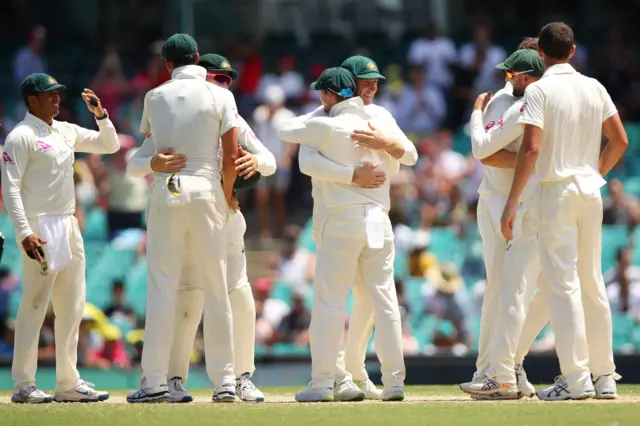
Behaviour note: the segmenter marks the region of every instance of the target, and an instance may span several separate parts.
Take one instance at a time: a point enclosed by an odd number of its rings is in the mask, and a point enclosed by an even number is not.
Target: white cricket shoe
[[[470,394],[471,399],[478,401],[491,401],[514,400],[519,400],[522,396],[518,393],[514,394],[507,395],[493,394]]]
[[[365,399],[365,392],[360,389],[352,380],[346,380],[341,383],[335,386],[334,391],[334,401],[347,401],[351,402],[356,401],[361,401]]]
[[[607,375],[600,376],[594,380],[595,398],[598,399],[618,399],[616,380],[618,380],[622,377],[615,373]]]
[[[498,382],[495,377],[491,377],[485,376],[482,381],[478,380],[463,384],[460,387],[464,392],[475,395],[497,395],[513,397],[512,399],[517,399],[518,395],[518,391],[517,387],[509,384]]]
[[[595,395],[594,387],[588,387],[578,392],[573,392],[569,390],[568,385],[564,376],[561,375],[556,377],[554,385],[537,393],[539,399],[545,401],[581,400],[593,398]]]
[[[172,403],[185,403],[192,402],[193,398],[189,391],[184,387],[183,380],[181,377],[175,377],[170,380],[168,385],[169,393],[169,401]]]
[[[385,387],[381,395],[381,401],[403,401],[405,397],[404,392],[404,386],[393,386],[391,387]]]
[[[84,381],[72,389],[65,391],[56,391],[53,399],[57,402],[63,402],[67,403],[80,402],[86,403],[93,402],[99,402],[107,400],[110,396],[108,392],[95,390],[95,384]]]
[[[474,373],[473,378],[472,376],[472,381],[460,384],[460,388],[463,392],[467,393],[471,393],[468,391],[479,384],[483,384],[488,377],[484,375],[478,375]]]
[[[259,390],[251,380],[249,374],[245,373],[236,379],[236,393],[239,398],[243,401],[248,402],[264,402],[265,398],[263,393]]]
[[[163,384],[158,386],[147,387],[146,378],[142,378],[138,388],[127,393],[126,399],[128,403],[152,403],[167,402],[170,400],[170,396],[167,384]]]
[[[296,392],[295,397],[296,402],[330,402],[334,401],[334,391],[333,387],[313,387],[311,382],[306,389]]]
[[[536,393],[535,387],[528,381],[526,373],[522,365],[517,363],[515,366],[515,372],[517,384],[517,387],[521,397],[534,397]]]
[[[382,390],[377,389],[374,383],[368,378],[366,380],[360,381],[353,381],[365,394],[365,399],[370,400],[379,400],[382,394]]]
[[[11,398],[11,403],[37,404],[50,403],[53,401],[53,397],[37,389],[35,385],[25,386],[14,391]]]
[[[230,403],[236,401],[236,385],[232,383],[224,383],[220,388],[216,388],[212,397],[213,402],[219,402]]]

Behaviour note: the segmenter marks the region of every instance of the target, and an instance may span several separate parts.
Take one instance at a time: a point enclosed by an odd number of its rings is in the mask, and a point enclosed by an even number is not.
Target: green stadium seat
[[[630,177],[624,180],[623,185],[624,183],[624,188],[627,193],[632,195],[636,197],[640,197],[640,176],[633,176],[635,177]]]
[[[313,253],[316,253],[316,246],[313,240],[312,235],[312,219],[309,219],[300,233],[298,239],[297,245],[299,249],[307,250]]]
[[[604,272],[614,265],[617,250],[626,246],[629,238],[629,233],[628,228],[624,225],[603,225],[602,230],[602,268]]]
[[[104,241],[108,240],[108,227],[107,216],[105,212],[99,208],[93,208],[86,216],[84,235],[83,234],[85,240]]]
[[[404,279],[408,274],[408,256],[406,253],[400,252],[396,250],[394,260],[394,277]]]
[[[404,296],[409,306],[409,310],[412,317],[412,328],[414,329],[418,327],[423,315],[425,307],[424,306],[424,301],[421,292],[422,286],[425,281],[423,278],[417,277],[409,277],[404,280]]]
[[[627,315],[623,313],[612,312],[613,343],[613,347],[614,351],[618,350],[632,341],[635,324],[635,320]]]
[[[454,229],[452,228],[444,228],[434,227],[429,230],[431,237],[431,242],[429,246],[429,251],[436,255],[439,262],[450,261],[460,267],[464,258],[464,254],[459,240]]]
[[[290,343],[276,343],[271,349],[271,354],[275,356],[310,356],[310,351],[309,346],[301,346]]]
[[[278,281],[274,283],[274,284],[270,292],[270,297],[276,299],[281,300],[290,305],[293,303],[293,295],[291,286],[287,283]]]
[[[435,316],[427,315],[421,318],[419,324],[414,328],[413,335],[418,340],[419,344],[420,351],[424,350],[425,346],[429,345],[433,343],[433,336],[438,326],[439,320]]]

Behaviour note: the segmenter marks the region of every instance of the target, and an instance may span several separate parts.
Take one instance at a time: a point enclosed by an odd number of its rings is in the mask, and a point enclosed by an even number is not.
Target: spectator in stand
[[[627,38],[624,37],[622,28],[616,26],[609,30],[606,36],[605,44],[599,47],[594,58],[594,77],[605,86],[611,97],[616,100],[624,98],[625,93],[628,89],[629,83],[638,72],[635,53]]]
[[[111,114],[115,117],[120,113],[119,109],[123,101],[129,94],[131,90],[131,86],[124,74],[119,53],[115,46],[107,46],[104,56],[96,74],[93,78],[92,85],[95,91],[100,94],[102,105]]]
[[[635,227],[640,220],[640,204],[636,198],[625,193],[623,185],[618,179],[613,179],[608,183],[609,193],[604,202],[603,213],[603,225],[626,225],[630,227]]]
[[[29,33],[27,44],[22,47],[17,53],[14,58],[13,65],[13,74],[15,87],[19,88],[25,78],[29,75],[35,73],[45,73],[47,70],[47,64],[42,52],[44,48],[46,40],[46,28],[42,26],[38,26],[31,29]]]
[[[239,114],[244,117],[250,117],[256,106],[256,98],[260,81],[264,71],[264,62],[262,56],[252,41],[248,36],[243,36],[239,42],[237,49],[242,57],[241,62],[235,61],[232,63],[241,65],[236,69],[240,75],[238,82],[234,87]]]
[[[305,305],[305,300],[306,292],[300,289],[293,290],[293,300],[291,310],[287,315],[283,317],[275,332],[270,340],[269,344],[273,344],[283,342],[288,343],[292,343],[298,346],[309,346],[309,329],[311,317],[310,312]]]
[[[5,105],[4,101],[0,98],[0,145],[4,145],[4,142],[6,137],[16,125],[17,123],[10,115],[5,109]]]
[[[125,290],[125,283],[121,280],[117,280],[113,282],[112,293],[112,303],[106,308],[104,312],[108,319],[115,324],[128,323],[130,329],[134,328],[137,322],[136,316],[132,308],[125,304],[124,298]]]
[[[408,61],[411,65],[422,67],[423,77],[427,85],[439,88],[446,94],[451,88],[453,84],[453,75],[450,67],[455,63],[456,57],[456,46],[450,38],[438,35],[437,29],[434,23],[430,22],[427,25],[422,36],[412,42],[409,48]]]
[[[285,283],[294,288],[305,289],[309,287],[313,281],[315,270],[315,256],[312,252],[298,247],[298,241],[301,229],[298,225],[289,225],[284,229],[279,270],[278,281]]]
[[[404,89],[400,97],[397,109],[397,115],[398,123],[405,132],[424,136],[434,132],[439,129],[442,122],[445,117],[447,107],[445,99],[439,87],[425,82],[423,75],[423,69],[420,67],[413,67],[410,72],[410,82]]]
[[[626,313],[640,321],[640,267],[632,265],[632,253],[629,247],[618,250],[616,255],[617,261],[615,266],[604,274],[608,297],[611,307],[612,312]]]
[[[276,173],[267,177],[263,177],[256,186],[256,202],[260,225],[260,236],[266,239],[271,238],[271,230],[275,229],[277,235],[282,231],[286,216],[286,196],[291,180],[291,166],[293,157],[297,152],[297,145],[284,143],[279,136],[278,130],[297,115],[284,106],[285,98],[284,92],[280,86],[274,85],[265,89],[264,96],[264,104],[259,106],[253,113],[254,129],[257,136],[268,150],[274,155],[277,165]],[[270,211],[272,205],[275,211],[275,227],[270,222]]]
[[[256,280],[253,286],[256,309],[256,343],[261,344],[269,344],[278,326],[284,317],[288,315],[291,309],[286,302],[270,297],[270,292],[272,288],[272,281],[265,278],[261,278]]]
[[[299,107],[301,104],[301,99],[307,87],[303,77],[296,69],[296,62],[295,57],[291,54],[286,54],[279,58],[275,73],[268,73],[263,75],[260,80],[258,95],[261,101],[266,102],[266,90],[272,86],[280,86],[283,90],[287,106],[292,107]]]
[[[151,44],[150,47],[149,56],[145,67],[142,72],[135,77],[131,83],[134,88],[139,89],[145,92],[160,85],[169,80],[171,76],[165,65],[165,63],[162,57],[162,47],[165,41],[159,40]]]

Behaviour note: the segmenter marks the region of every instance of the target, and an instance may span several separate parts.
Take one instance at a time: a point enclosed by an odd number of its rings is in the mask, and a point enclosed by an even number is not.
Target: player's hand
[[[375,150],[385,150],[389,146],[390,142],[383,133],[378,130],[370,122],[368,123],[370,130],[354,130],[350,137],[359,145],[363,147]]]
[[[42,257],[38,249],[38,248],[48,243],[39,237],[34,234],[31,234],[25,238],[22,242],[23,248],[28,255],[32,254],[35,259],[40,263],[43,261]]]
[[[488,103],[491,99],[493,94],[492,92],[486,92],[479,95],[478,96],[475,101],[473,109],[474,111],[477,110],[484,111]]]
[[[374,163],[369,163],[355,169],[352,179],[352,183],[354,183],[364,188],[377,188],[381,186],[386,181],[386,176],[384,172],[376,169],[378,165]]]
[[[88,110],[92,113],[97,117],[104,117],[105,113],[100,100],[95,94],[92,90],[85,88],[81,95],[87,106]],[[92,99],[94,99],[97,106],[92,105],[91,102]]]
[[[230,197],[227,197],[226,199],[228,206],[231,211],[235,213],[239,211],[239,204],[237,198],[234,196]]]
[[[179,172],[181,170],[186,167],[186,157],[181,154],[173,154],[173,150],[170,148],[160,152],[153,157],[150,164],[152,169],[154,172],[173,173]]]
[[[258,165],[258,161],[256,156],[246,151],[239,147],[239,151],[241,155],[235,162],[236,168],[235,168],[238,173],[238,176],[243,176],[245,180],[248,179],[257,173]]]
[[[516,213],[516,203],[508,201],[504,208],[503,213],[501,219],[501,232],[505,239],[509,241],[513,239],[513,229]]]

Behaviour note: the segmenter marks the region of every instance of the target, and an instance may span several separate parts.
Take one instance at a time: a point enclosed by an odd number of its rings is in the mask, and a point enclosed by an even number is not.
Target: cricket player
[[[373,308],[357,273],[353,289],[355,302],[351,313],[347,337],[346,348],[339,353],[334,394],[336,400],[347,400],[355,396],[353,383],[364,392],[366,399],[379,399],[382,392],[378,390],[368,376],[365,366],[366,350],[373,326]],[[356,140],[366,144],[375,139],[378,149],[392,148],[399,150],[398,145],[403,144],[404,153],[398,162],[411,166],[417,162],[417,152],[413,144],[400,129],[391,114],[384,108],[373,103],[377,88],[378,79],[386,79],[379,71],[376,63],[370,59],[362,56],[353,56],[345,60],[341,66],[351,72],[356,81],[356,91],[363,101],[367,112],[388,123],[393,132],[388,136],[369,130],[360,130],[351,135]],[[314,201],[313,239],[318,245],[316,225],[321,224],[322,220],[318,219],[323,212],[319,209],[324,206],[319,180],[347,184],[354,184],[364,188],[376,188],[383,184],[386,178],[385,173],[373,164],[366,164],[356,167],[346,167],[331,161],[309,146],[301,144],[299,154],[300,170],[312,178],[312,194]],[[327,112],[323,105],[311,113],[298,119],[303,122],[311,118],[326,116]]]
[[[472,381],[461,385],[462,390],[471,394],[497,396],[503,399],[516,399],[522,396],[533,396],[536,390],[528,383],[521,367],[514,364],[515,351],[525,318],[525,312],[540,272],[538,253],[538,220],[535,208],[535,182],[530,182],[520,199],[518,214],[518,236],[508,244],[499,231],[499,213],[504,206],[513,176],[516,154],[522,140],[523,128],[517,123],[523,104],[523,98],[526,87],[541,78],[544,72],[544,65],[536,50],[520,49],[495,67],[504,71],[512,89],[510,94],[504,88],[496,96],[496,101],[506,106],[511,103],[500,118],[483,123],[483,106],[491,95],[486,93],[478,96],[474,105],[470,123],[473,155],[485,163],[484,177],[479,189],[478,224],[483,243],[487,273],[487,289],[484,296],[481,323],[481,341],[484,345],[479,353],[478,364],[484,371],[476,375]],[[498,104],[494,101],[492,113]]]
[[[573,32],[565,23],[555,22],[543,27],[538,38],[538,49],[546,68],[543,78],[528,87],[525,94],[522,114],[518,121],[524,126],[523,142],[517,156],[514,178],[501,219],[502,235],[511,242],[517,234],[516,214],[519,200],[534,170],[540,186],[538,208],[543,219],[540,224],[540,258],[543,278],[538,283],[539,291],[548,303],[562,374],[551,387],[537,393],[541,400],[587,399],[595,396],[594,384],[600,395],[615,395],[615,365],[613,361],[611,315],[601,270],[601,247],[602,201],[599,188],[606,183],[603,178],[621,158],[628,144],[626,135],[616,109],[606,90],[597,80],[580,75],[568,62],[575,52]],[[600,149],[602,132],[610,139],[600,155]]]
[[[16,232],[17,245],[22,247],[23,293],[16,320],[12,377],[15,383],[12,399],[16,403],[83,402],[103,401],[109,398],[109,393],[95,390],[93,385],[80,379],[76,366],[79,327],[83,314],[86,296],[84,244],[75,214],[75,193],[73,175],[74,152],[85,152],[110,155],[119,149],[119,140],[115,129],[97,96],[87,88],[81,95],[89,110],[95,117],[99,131],[89,130],[70,123],[55,120],[60,108],[60,92],[67,88],[50,75],[38,73],[27,76],[21,86],[21,94],[28,111],[23,121],[19,123],[7,137],[4,145],[2,175],[2,196]],[[50,300],[55,313],[56,369],[56,389],[54,398],[39,390],[35,385],[40,331]]]
[[[244,240],[246,225],[243,214],[239,211],[231,214],[226,225],[227,239],[227,280],[230,304],[233,318],[233,334],[237,396],[243,401],[264,402],[264,395],[252,382],[250,378],[254,371],[255,319],[255,303],[247,276]],[[191,402],[193,398],[184,385],[187,381],[191,351],[203,311],[203,286],[192,272],[196,268],[189,261],[194,258],[187,254],[181,277],[176,306],[176,322],[168,374],[170,402]],[[253,176],[270,176],[276,171],[276,160],[256,136],[246,122],[240,117],[239,142],[242,155],[236,160],[238,175],[235,188],[247,188],[246,182]],[[178,172],[185,167],[186,157],[169,151],[158,153],[151,135],[131,158],[128,165],[128,173],[134,176],[141,177],[153,172],[164,173]],[[238,74],[225,57],[215,54],[205,54],[200,57],[199,65],[207,70],[207,81],[227,90]]]
[[[142,357],[143,374],[139,388],[128,393],[127,401],[132,403],[170,400],[167,382],[174,331],[177,294],[185,260],[189,256],[190,272],[203,287],[205,356],[208,376],[215,386],[214,401],[234,401],[236,394],[231,310],[227,288],[227,251],[225,226],[232,211],[238,211],[233,189],[237,174],[235,163],[238,157],[238,130],[240,122],[232,92],[205,81],[207,71],[198,65],[199,55],[196,41],[187,34],[175,34],[164,43],[162,53],[172,77],[168,82],[148,92],[145,98],[141,131],[152,136],[158,152],[171,149],[186,156],[186,166],[178,173],[155,173],[147,216],[148,232],[147,252],[148,272],[147,306],[144,347]],[[221,141],[223,154],[222,171],[218,156]]]
[[[381,400],[402,400],[404,396],[404,380],[405,372],[402,350],[400,317],[393,277],[393,234],[388,216],[390,205],[388,180],[378,188],[360,188],[350,184],[319,181],[325,210],[313,219],[324,222],[317,225],[315,238],[319,240],[311,327],[312,380],[307,389],[296,393],[296,401],[307,402],[334,400],[334,385],[336,381],[336,363],[341,340],[346,299],[360,269],[363,287],[374,305],[377,346],[382,368],[384,389]],[[285,142],[307,144],[335,163],[353,167],[367,162],[377,164],[389,177],[400,169],[397,160],[405,154],[404,146],[398,146],[388,152],[382,152],[354,143],[351,135],[358,129],[377,128],[388,133],[388,123],[381,120],[377,124],[374,117],[365,110],[362,98],[352,96],[356,88],[352,74],[344,68],[329,68],[310,86],[315,90],[321,90],[321,100],[330,117],[312,118],[305,123],[295,122],[280,131],[281,137]]]

